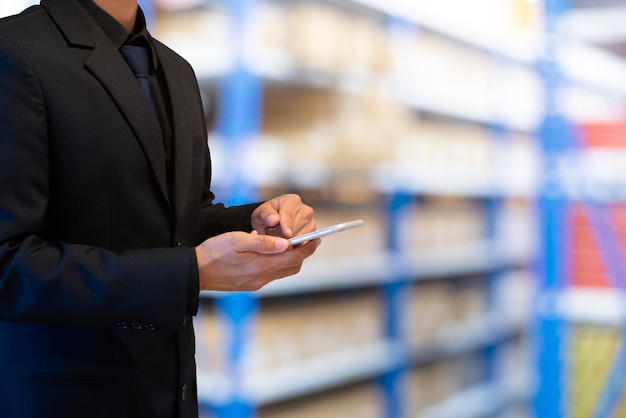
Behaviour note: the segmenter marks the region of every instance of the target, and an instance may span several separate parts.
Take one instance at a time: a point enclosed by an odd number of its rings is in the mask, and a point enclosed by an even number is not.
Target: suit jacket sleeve
[[[243,205],[226,207],[222,204],[214,204],[213,202],[215,197],[207,186],[203,192],[202,202],[199,215],[199,219],[196,242],[198,244],[210,237],[231,231],[242,231],[249,232],[252,230],[251,221],[252,212],[263,202],[259,202]],[[209,185],[210,179],[210,160],[208,151],[206,151],[207,161],[205,165],[205,184]]]
[[[94,326],[114,326],[117,321],[143,321],[167,329],[179,329],[183,325],[186,308],[186,293],[191,250],[187,247],[157,248],[112,252],[100,247],[48,240],[44,228],[50,196],[50,149],[47,131],[49,124],[45,95],[33,67],[12,41],[0,34],[0,317],[2,321],[79,323]]]

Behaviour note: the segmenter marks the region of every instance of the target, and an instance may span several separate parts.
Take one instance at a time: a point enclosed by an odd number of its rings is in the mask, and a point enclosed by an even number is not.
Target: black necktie
[[[147,50],[143,47],[131,45],[124,45],[120,48],[120,52],[128,64],[139,83],[142,90],[149,101],[153,110],[156,112],[154,101],[151,92],[149,82],[149,59]]]

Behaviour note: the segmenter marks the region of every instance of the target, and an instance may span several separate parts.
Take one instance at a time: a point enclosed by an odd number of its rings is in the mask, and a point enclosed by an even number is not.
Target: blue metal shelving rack
[[[388,340],[400,346],[405,345],[400,329],[403,307],[403,294],[411,286],[415,285],[413,277],[406,277],[406,273],[390,265],[392,280],[382,287],[383,302],[385,310],[385,335]],[[402,382],[403,376],[415,365],[410,353],[405,360],[379,378],[385,401],[384,408],[386,418],[394,418],[408,416],[411,411],[404,410]],[[403,226],[401,213],[406,206],[421,199],[421,194],[417,191],[394,190],[388,195],[386,212],[387,226],[386,247],[390,254],[401,255],[400,237]],[[489,195],[478,197],[486,219],[484,236],[491,245],[496,245],[496,220],[502,208],[503,198],[496,192]],[[483,345],[480,351],[483,363],[483,383],[488,384],[496,382],[497,376],[496,364],[499,352],[498,347],[501,343],[498,338]],[[502,272],[497,260],[491,258],[487,264],[494,267],[485,272],[487,292],[487,310],[495,306],[494,291]],[[506,140],[509,132],[505,124],[494,121],[488,124],[494,143]],[[405,26],[412,27],[416,25],[404,21],[400,16],[389,17],[389,25],[391,29]],[[507,59],[492,52],[494,62]],[[494,250],[491,254],[497,254]]]
[[[229,0],[222,3],[228,12],[233,29],[231,46],[234,58],[233,68],[218,84],[218,105],[217,129],[227,146],[227,158],[232,162],[245,144],[259,131],[261,110],[262,82],[247,66],[245,51],[246,35],[250,17],[258,0]],[[246,348],[246,335],[253,323],[258,305],[257,297],[251,294],[230,294],[216,298],[217,310],[229,333],[225,352],[229,354],[226,373],[232,380],[231,392],[226,402],[219,405],[207,405],[201,400],[201,410],[209,411],[217,417],[242,418],[254,417],[256,413],[254,402],[247,398],[242,387],[242,358]],[[394,265],[389,265],[394,279],[380,287],[386,318],[385,336],[388,341],[403,346],[399,320],[402,316],[402,293],[412,280],[401,271],[394,272]],[[404,373],[413,366],[414,361],[409,354],[380,375],[378,379],[385,399],[384,409],[385,417],[396,418],[407,415],[409,411],[403,411],[402,378]],[[401,209],[416,198],[416,193],[393,192],[388,198],[388,226],[387,247],[391,254],[399,252],[398,243],[399,231],[402,226],[398,215]],[[232,175],[219,195],[229,206],[257,200],[258,193],[237,170],[229,170]],[[486,215],[489,219],[487,235],[492,236],[494,232],[493,221],[500,205],[499,197],[486,199]],[[494,378],[494,360],[497,341],[484,349],[486,380]],[[152,0],[142,0],[140,3],[151,19]],[[490,272],[489,282],[497,281],[497,272]],[[502,135],[502,129],[496,126],[493,132],[498,136]],[[558,415],[539,415],[543,417]]]
[[[572,416],[576,412],[570,410],[567,386],[572,384],[567,364],[568,352],[571,346],[569,331],[574,324],[562,317],[557,305],[560,296],[566,287],[570,274],[567,256],[571,238],[568,214],[574,202],[567,195],[559,178],[557,165],[566,152],[576,151],[576,137],[573,127],[559,107],[559,90],[566,82],[558,64],[558,53],[562,42],[559,31],[559,21],[571,6],[570,0],[545,0],[545,52],[538,68],[544,80],[545,100],[545,117],[538,134],[543,147],[544,163],[544,181],[538,197],[538,213],[541,227],[540,234],[542,238],[537,266],[538,288],[538,304],[534,323],[535,361],[537,376],[537,383],[533,406],[535,418],[556,418]],[[620,245],[615,226],[607,217],[607,203],[593,202],[583,196],[580,202],[588,219],[611,285],[616,289],[624,290],[624,250]],[[626,328],[622,325],[620,344],[594,408],[592,418],[610,418],[614,416],[616,406],[623,393],[624,384],[626,380],[626,344],[624,338]]]
[[[236,67],[220,84],[220,113],[218,119],[218,132],[226,140],[233,156],[238,148],[253,134],[258,131],[258,122],[260,111],[261,82],[248,71],[243,60],[243,40],[237,35],[245,32],[248,15],[256,0],[238,0],[230,3],[228,8],[235,30]],[[237,384],[237,377],[241,375],[240,362],[245,343],[244,332],[249,328],[258,302],[253,295],[229,295],[218,299],[218,310],[224,318],[231,335],[227,349],[230,355],[227,373],[236,380],[233,395],[229,403],[217,407],[213,406],[213,412],[219,417],[251,417],[255,415],[255,406],[242,396],[241,389]],[[393,279],[380,288],[385,317],[385,338],[392,344],[403,346],[400,321],[402,314],[402,295],[413,278],[404,277],[404,272],[398,271],[392,263],[389,267]],[[408,354],[405,358],[395,361],[392,367],[381,374],[378,379],[384,400],[384,417],[397,418],[409,414],[404,409],[402,381],[404,375],[413,365],[412,355]],[[387,248],[391,254],[399,253],[399,232],[401,228],[399,213],[404,206],[414,201],[417,197],[414,193],[394,192],[388,198],[387,214],[388,224]],[[254,190],[236,175],[228,186],[230,195],[226,203],[235,204],[248,202],[256,197]],[[494,378],[494,362],[497,342],[493,342],[483,349],[485,364],[485,378],[489,381]],[[493,197],[485,202],[486,217],[495,217],[501,199]],[[490,218],[486,235],[492,237],[495,232]],[[490,283],[497,279],[497,271],[488,274]]]

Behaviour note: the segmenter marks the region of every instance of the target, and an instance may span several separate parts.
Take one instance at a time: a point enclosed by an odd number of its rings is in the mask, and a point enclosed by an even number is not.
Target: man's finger
[[[273,228],[279,225],[280,216],[276,210],[270,205],[264,204],[258,208],[259,212],[258,213],[258,218],[260,218],[266,228]]]
[[[296,218],[299,211],[299,203],[292,199],[283,199],[281,208],[280,209],[280,227],[283,233],[283,237],[289,238],[293,237],[294,222]]]

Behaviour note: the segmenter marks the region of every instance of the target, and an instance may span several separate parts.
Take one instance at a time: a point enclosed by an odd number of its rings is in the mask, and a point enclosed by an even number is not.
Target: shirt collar
[[[140,7],[138,7],[138,12],[136,22],[132,32],[129,31],[115,19],[91,0],[79,0],[79,1],[96,22],[117,49],[126,44],[131,44],[141,46],[147,49],[151,64],[153,69],[157,70],[158,60],[157,55],[146,27],[145,17]]]

